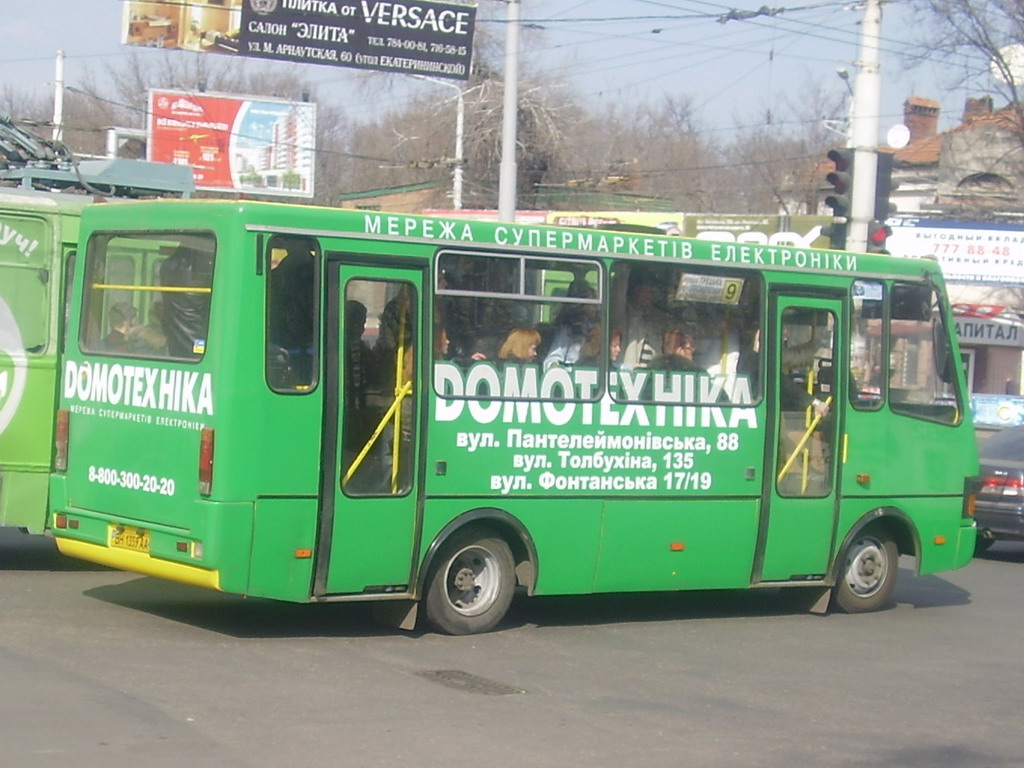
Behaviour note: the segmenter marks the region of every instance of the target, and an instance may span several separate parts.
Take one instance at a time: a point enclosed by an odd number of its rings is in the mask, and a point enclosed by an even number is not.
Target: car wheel
[[[974,554],[977,556],[987,552],[992,546],[996,540],[992,538],[986,538],[979,535],[976,539]]]

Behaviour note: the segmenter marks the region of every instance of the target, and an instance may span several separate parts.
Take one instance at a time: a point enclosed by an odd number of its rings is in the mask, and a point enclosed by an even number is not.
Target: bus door
[[[315,595],[404,593],[409,586],[414,559],[417,524],[419,429],[418,421],[419,371],[424,329],[420,325],[423,279],[421,270],[345,263],[328,255],[326,316],[325,409],[320,512],[314,585]]]
[[[829,562],[837,512],[837,419],[841,412],[837,400],[843,393],[839,342],[844,303],[838,299],[773,294],[772,298],[769,341],[770,385],[768,393],[772,416],[771,449],[766,451],[765,491],[758,538],[758,550],[753,581],[813,581],[825,578]]]

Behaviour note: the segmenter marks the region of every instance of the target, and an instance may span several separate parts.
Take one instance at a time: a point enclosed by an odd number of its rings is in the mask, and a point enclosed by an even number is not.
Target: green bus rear
[[[62,339],[65,269],[77,246],[80,213],[91,198],[8,189],[0,190],[0,525],[20,527],[36,534],[43,531],[47,517],[47,494],[53,447],[52,430],[57,395],[58,363]]]
[[[112,566],[233,593],[293,601],[372,601],[392,622],[412,627],[421,603],[432,627],[454,633],[487,631],[501,621],[517,585],[536,595],[772,587],[804,588],[817,609],[874,610],[890,600],[900,554],[913,555],[922,574],[962,567],[974,553],[971,488],[978,460],[941,273],[933,262],[850,253],[245,202],[162,201],[103,205],[85,212],[61,389],[56,469],[51,480],[52,529],[62,553]],[[151,320],[149,339],[110,340],[108,317],[126,303]],[[566,355],[560,333],[578,340]],[[668,354],[670,335],[685,358]]]

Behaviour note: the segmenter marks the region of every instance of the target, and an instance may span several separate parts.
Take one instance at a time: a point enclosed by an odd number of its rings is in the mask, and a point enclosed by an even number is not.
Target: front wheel
[[[486,632],[494,628],[504,617],[511,603],[516,583],[514,558],[508,545],[503,539],[478,531],[468,530],[458,532],[445,544],[429,579],[425,603],[426,620],[438,631],[454,635],[464,635]]]
[[[834,588],[833,596],[835,607],[846,613],[860,613],[878,610],[888,602],[895,586],[898,570],[898,551],[895,543],[887,533],[877,528],[868,528],[859,533],[849,545],[844,554],[843,573]]]

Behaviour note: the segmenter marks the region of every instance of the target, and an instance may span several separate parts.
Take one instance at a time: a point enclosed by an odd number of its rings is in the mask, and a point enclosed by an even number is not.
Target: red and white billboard
[[[312,197],[314,192],[315,140],[315,104],[169,90],[154,90],[149,93],[148,160],[192,166],[197,189],[261,195]]]

